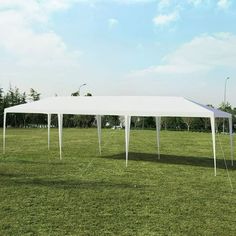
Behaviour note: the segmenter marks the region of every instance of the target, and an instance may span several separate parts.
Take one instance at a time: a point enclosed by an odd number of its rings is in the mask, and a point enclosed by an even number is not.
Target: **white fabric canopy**
[[[95,96],[93,97],[55,97],[43,99],[35,102],[19,105],[4,109],[8,113],[31,113],[62,114],[108,115],[151,116],[163,116],[168,117],[172,116],[177,117],[223,117],[227,118],[231,117],[231,114],[193,102],[183,97],[172,97],[144,96]]]
[[[233,147],[232,124],[232,115],[228,113],[203,105],[182,97],[146,96],[95,96],[91,97],[56,97],[48,98],[33,102],[10,107],[5,109],[4,114],[3,150],[5,154],[5,147],[6,117],[7,113],[40,113],[48,115],[48,149],[50,145],[50,132],[51,114],[58,114],[59,139],[60,153],[60,159],[62,156],[62,134],[63,114],[95,115],[97,119],[99,143],[99,150],[101,154],[101,115],[117,115],[126,117],[125,118],[126,164],[127,166],[128,158],[129,139],[131,116],[152,116],[156,118],[157,132],[158,155],[160,159],[160,135],[159,137],[161,117],[201,117],[210,118],[211,122],[213,146],[215,176],[216,174],[216,153],[215,130],[215,118],[225,118],[229,119],[229,124],[231,151],[231,160],[233,165]]]

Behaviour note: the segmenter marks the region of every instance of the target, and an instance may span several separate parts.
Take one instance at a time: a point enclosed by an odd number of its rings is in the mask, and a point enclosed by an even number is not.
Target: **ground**
[[[161,160],[158,160],[156,153],[156,134],[154,130],[131,130],[130,145],[130,161],[125,169],[124,140],[124,130],[112,130],[104,129],[102,137],[102,155],[98,155],[97,129],[64,129],[63,143],[63,160],[59,161],[57,129],[52,129],[51,140],[51,150],[47,151],[47,129],[8,129],[6,155],[0,154],[0,235],[236,235],[236,167],[232,168],[228,160],[229,173],[235,191],[231,190],[220,147],[221,142],[226,158],[230,158],[228,134],[217,136],[217,148],[218,162],[217,177],[214,176],[210,133],[161,131]]]

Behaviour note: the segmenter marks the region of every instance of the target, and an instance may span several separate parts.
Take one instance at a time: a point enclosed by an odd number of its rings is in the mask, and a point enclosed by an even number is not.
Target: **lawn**
[[[211,137],[210,133],[161,131],[161,160],[157,160],[156,149],[156,132],[152,130],[131,130],[130,145],[130,161],[125,169],[124,140],[124,130],[102,130],[102,155],[98,155],[97,129],[64,129],[63,146],[63,160],[59,161],[57,129],[52,129],[51,138],[51,150],[47,151],[47,129],[8,129],[6,155],[0,154],[0,235],[236,235],[236,168],[229,167],[229,172],[235,190],[231,191],[218,138],[217,139],[217,177],[214,177],[212,154]],[[229,136],[220,134],[220,139],[227,159],[229,159]]]

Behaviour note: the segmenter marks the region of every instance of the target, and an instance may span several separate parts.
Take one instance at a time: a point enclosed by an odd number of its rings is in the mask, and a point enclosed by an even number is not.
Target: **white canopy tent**
[[[3,143],[3,152],[5,153],[6,124],[7,114],[10,113],[34,113],[47,114],[48,118],[48,148],[50,148],[50,136],[51,114],[58,114],[59,145],[60,151],[60,158],[62,158],[62,140],[63,118],[63,114],[95,115],[97,120],[99,146],[99,150],[101,154],[101,115],[116,115],[125,117],[125,131],[126,153],[126,167],[128,162],[129,139],[131,118],[133,116],[152,116],[156,118],[157,136],[158,156],[160,159],[160,139],[161,117],[197,117],[210,118],[211,123],[214,163],[214,172],[216,176],[216,150],[215,127],[215,118],[225,118],[229,120],[230,145],[231,147],[231,161],[233,166],[233,146],[232,123],[232,115],[228,113],[203,105],[197,103],[182,97],[139,96],[97,96],[92,97],[52,97],[29,103],[6,108],[4,112]]]

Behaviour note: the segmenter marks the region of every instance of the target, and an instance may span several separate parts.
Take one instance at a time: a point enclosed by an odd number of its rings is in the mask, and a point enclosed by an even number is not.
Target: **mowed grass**
[[[207,133],[161,131],[161,160],[158,160],[156,153],[156,132],[151,130],[131,130],[130,145],[130,158],[127,169],[125,167],[124,130],[102,130],[102,155],[98,155],[97,129],[63,129],[63,161],[59,160],[57,129],[52,129],[51,138],[51,150],[47,151],[47,129],[7,129],[7,142],[6,155],[0,154],[0,235],[236,235],[236,169],[230,166],[229,136],[221,134],[217,141],[217,177],[214,177],[211,140],[211,135]],[[231,190],[220,147],[219,140],[220,139],[226,156],[234,191]]]

